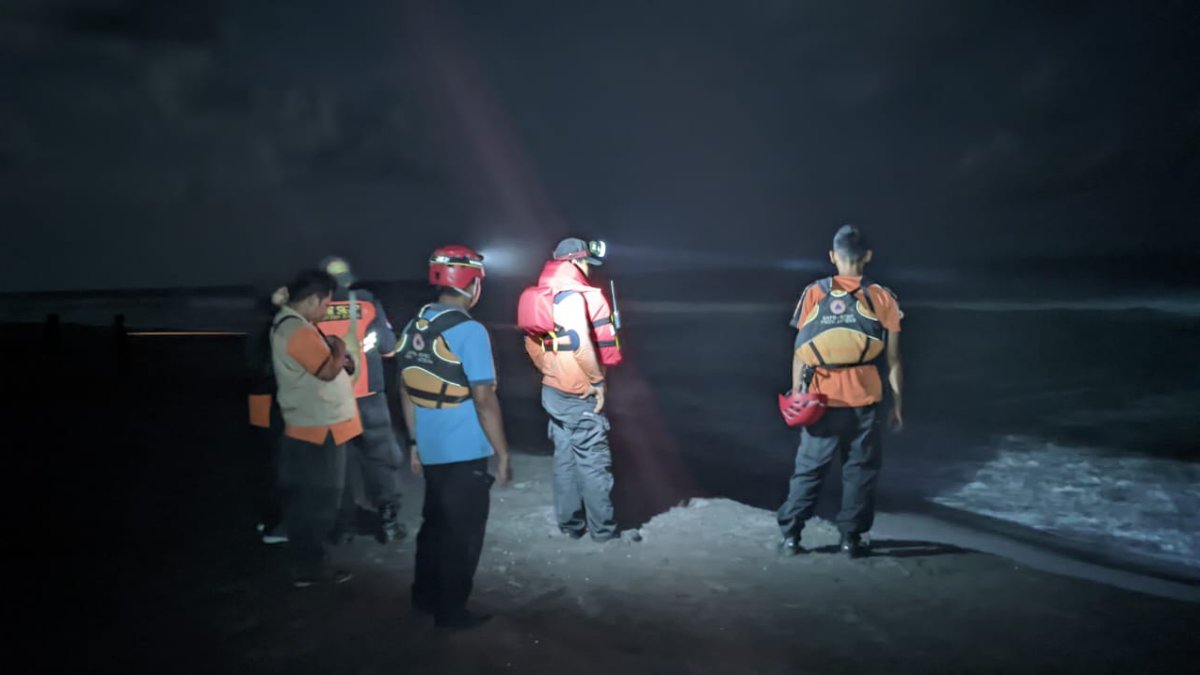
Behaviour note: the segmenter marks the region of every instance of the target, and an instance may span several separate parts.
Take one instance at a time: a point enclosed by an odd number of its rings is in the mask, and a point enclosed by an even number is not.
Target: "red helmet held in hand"
[[[778,398],[780,411],[786,423],[791,427],[800,427],[812,425],[821,419],[827,410],[828,399],[825,394],[794,392],[788,395],[780,394]]]

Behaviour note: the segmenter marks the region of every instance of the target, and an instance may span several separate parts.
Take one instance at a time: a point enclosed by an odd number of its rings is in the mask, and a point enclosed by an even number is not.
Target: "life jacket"
[[[317,323],[321,332],[342,338],[354,363],[354,372],[351,378],[354,385],[355,398],[360,398],[371,393],[369,370],[374,366],[382,369],[382,363],[375,363],[378,359],[377,354],[364,353],[364,344],[378,313],[370,292],[351,290],[342,298],[342,292],[337,293],[328,306],[325,315]]]
[[[622,356],[619,339],[612,315],[611,307],[602,290],[587,283],[581,271],[569,261],[549,261],[544,267],[537,285],[526,288],[519,298],[517,325],[548,351],[574,351],[579,349],[584,338],[573,330],[567,330],[554,318],[555,306],[568,296],[577,293],[583,296],[591,331],[587,338],[594,341],[600,362],[606,366],[615,366],[621,362]]]
[[[878,319],[868,289],[873,283],[863,277],[859,287],[850,290],[834,289],[832,278],[825,278],[811,285],[805,292],[809,292],[814,286],[826,293],[798,325],[797,350],[806,364],[812,367],[844,368],[871,364],[885,351],[886,330]]]
[[[403,331],[397,353],[400,363],[402,381],[412,402],[419,407],[441,409],[455,408],[471,398],[469,382],[460,358],[451,351],[444,337],[445,331],[472,319],[467,313],[458,309],[447,309],[428,319],[423,318],[429,306],[425,305]]]

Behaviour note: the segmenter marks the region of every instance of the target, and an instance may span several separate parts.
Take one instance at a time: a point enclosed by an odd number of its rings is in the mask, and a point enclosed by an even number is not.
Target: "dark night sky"
[[[882,256],[909,266],[1040,255],[1173,254],[1200,249],[1200,4],[1192,2],[819,2],[792,0],[613,2],[310,0],[6,0],[0,15],[0,214],[9,244],[2,290],[167,286],[278,280],[330,250],[349,256],[368,278],[418,277],[430,248],[451,239],[484,246],[508,240],[531,242],[536,256],[566,226],[605,236],[615,243],[772,259],[820,255],[835,225],[848,220],[868,228]]]

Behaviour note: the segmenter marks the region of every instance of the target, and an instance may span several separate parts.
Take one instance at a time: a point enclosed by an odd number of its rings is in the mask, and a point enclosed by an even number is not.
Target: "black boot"
[[[402,540],[407,536],[407,530],[404,524],[398,520],[398,506],[393,503],[385,503],[379,507],[378,527],[375,533],[376,540],[381,544]]]
[[[842,533],[839,545],[840,551],[851,558],[858,558],[865,557],[869,552],[868,546],[863,542],[860,534],[856,533]]]
[[[807,552],[801,545],[801,540],[799,535],[791,535],[783,538],[778,546],[778,554],[785,557],[793,557]]]

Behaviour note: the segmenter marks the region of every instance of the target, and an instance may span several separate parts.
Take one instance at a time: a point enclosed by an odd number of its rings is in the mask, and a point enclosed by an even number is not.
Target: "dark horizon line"
[[[1154,278],[1161,280],[1162,275],[1167,274],[1179,281],[1200,283],[1200,260],[1196,255],[1177,253],[1161,255],[1145,254],[1124,255],[1107,253],[1084,255],[1053,255],[1047,254],[1016,259],[960,261],[933,266],[917,265],[919,269],[943,271],[990,273],[1006,271],[1044,271],[1050,268],[1077,269],[1101,265],[1113,266],[1114,271],[1125,270],[1131,273],[1154,271]],[[106,297],[158,297],[244,294],[253,295],[265,290],[252,282],[226,284],[92,288],[63,288],[46,290],[0,291],[0,299],[48,299],[87,296]],[[427,282],[421,277],[383,279],[378,278],[360,281],[356,286],[369,287],[374,284],[406,284],[426,286]],[[631,277],[680,273],[675,271],[621,269],[620,276]],[[510,279],[520,276],[537,277],[535,270],[526,275],[515,275],[496,272],[492,277]],[[724,267],[725,271],[754,270],[754,265]],[[881,269],[897,270],[904,268],[891,261],[880,265]],[[777,270],[781,274],[796,273],[793,271]]]

